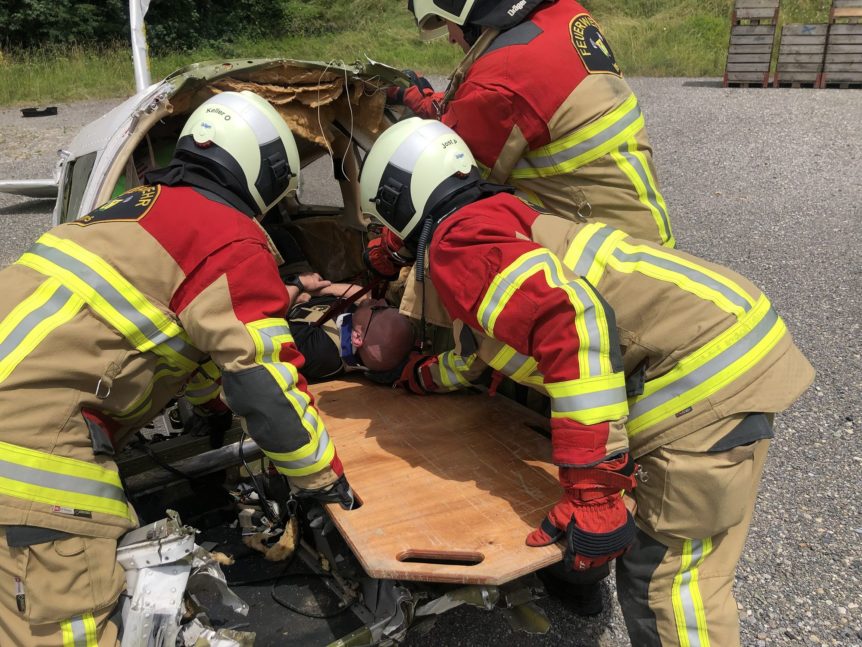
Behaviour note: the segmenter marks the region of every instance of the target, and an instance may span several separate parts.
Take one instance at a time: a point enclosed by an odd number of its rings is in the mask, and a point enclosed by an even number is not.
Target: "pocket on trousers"
[[[638,516],[655,532],[683,539],[701,539],[714,536],[742,522],[751,499],[756,496],[757,484],[754,480],[754,457],[756,442],[720,452],[709,453],[680,451],[662,447],[638,460],[646,476],[646,483],[639,483],[635,491],[638,507]]]
[[[116,539],[73,536],[69,538],[29,547],[25,579],[26,608],[24,613],[31,624],[42,624],[59,622],[81,614],[102,609],[115,602],[125,587],[124,571],[116,561]]]

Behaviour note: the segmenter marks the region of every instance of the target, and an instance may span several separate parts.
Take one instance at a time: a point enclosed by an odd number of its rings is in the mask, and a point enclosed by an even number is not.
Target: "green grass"
[[[730,0],[586,0],[585,4],[602,25],[626,74],[630,76],[720,76],[723,72],[729,35]],[[203,60],[240,57],[286,57],[290,58],[352,61],[368,56],[376,60],[429,73],[448,73],[460,59],[460,51],[442,40],[431,43],[421,43],[414,25],[402,2],[388,4],[386,12],[372,13],[375,2],[359,0],[359,4],[353,3],[357,16],[347,29],[338,33],[259,40],[243,40],[188,52],[154,56],[151,62],[153,78],[160,78],[186,64]],[[33,52],[0,52],[0,105],[29,105],[129,95],[134,91],[130,49],[116,46],[98,50],[75,47],[62,49],[48,48]],[[782,0],[782,22],[824,22],[828,13],[829,0]]]

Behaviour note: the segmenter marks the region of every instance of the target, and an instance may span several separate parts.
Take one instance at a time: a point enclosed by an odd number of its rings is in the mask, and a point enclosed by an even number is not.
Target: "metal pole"
[[[149,7],[150,0],[129,0],[130,28],[131,34],[132,54],[136,88],[136,94],[150,86],[152,82],[149,66],[145,24],[144,19]]]

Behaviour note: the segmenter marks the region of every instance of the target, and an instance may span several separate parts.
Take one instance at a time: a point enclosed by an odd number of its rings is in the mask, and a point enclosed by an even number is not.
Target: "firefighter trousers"
[[[737,564],[741,556],[753,512],[771,435],[771,422],[765,414],[754,414],[748,419],[769,432],[741,438],[746,442],[721,451],[692,452],[679,450],[671,443],[638,459],[645,475],[636,489],[638,533],[632,549],[616,562],[617,593],[632,644],[641,647],[685,647],[712,646],[732,647],[740,645],[738,612],[732,590]]]
[[[117,539],[97,538],[63,534],[57,539],[42,540],[59,534],[49,530],[16,526],[0,527],[0,644],[21,647],[114,647],[119,645],[119,618],[114,615],[118,600],[126,585],[124,570],[116,561]],[[20,545],[21,528],[38,544]],[[14,531],[16,536],[9,540],[9,531]]]

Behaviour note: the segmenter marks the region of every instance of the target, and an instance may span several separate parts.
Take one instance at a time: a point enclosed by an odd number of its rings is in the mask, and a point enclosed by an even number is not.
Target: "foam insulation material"
[[[386,126],[384,119],[385,93],[373,82],[331,71],[284,67],[257,74],[254,82],[228,77],[218,80],[210,86],[214,92],[248,90],[256,93],[269,101],[280,113],[294,134],[329,150],[338,133],[331,124],[337,119],[346,130],[360,129],[375,139]]]

